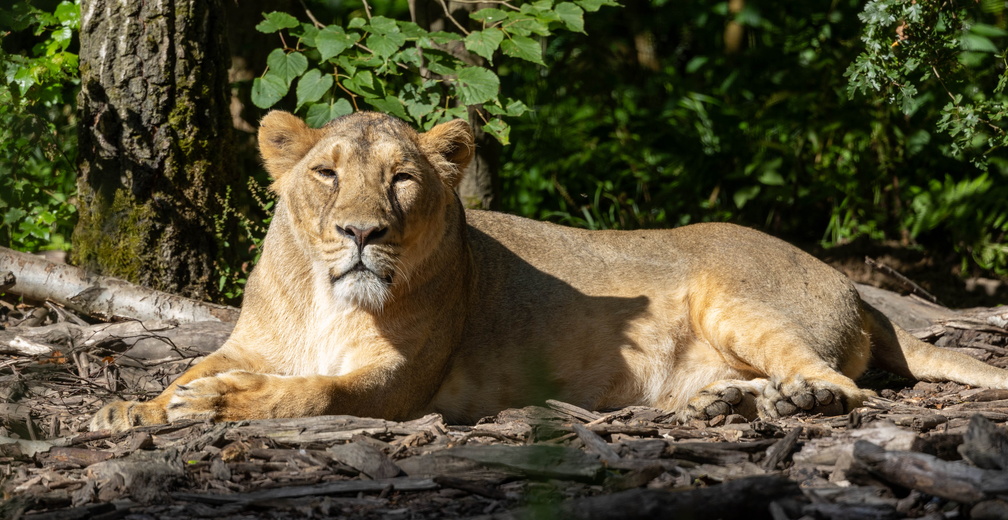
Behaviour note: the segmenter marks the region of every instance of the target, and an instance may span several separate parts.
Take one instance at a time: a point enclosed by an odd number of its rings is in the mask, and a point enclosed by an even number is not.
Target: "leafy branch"
[[[951,100],[942,109],[936,128],[954,138],[953,153],[970,158],[979,168],[984,168],[994,152],[1008,146],[1008,99],[1004,90],[1008,79],[1005,44],[1008,31],[1004,29],[1003,5],[987,2],[921,0],[916,2],[897,0],[872,0],[867,3],[859,17],[864,24],[862,37],[866,49],[847,70],[849,94],[875,92],[885,94],[890,102],[899,103],[905,114],[913,114],[925,102],[931,89],[936,89]]]
[[[303,23],[289,13],[269,12],[256,28],[263,33],[280,35],[282,47],[270,52],[265,73],[253,81],[252,102],[263,109],[279,104],[293,89],[295,96],[295,111],[303,115],[309,125],[318,127],[335,118],[366,107],[391,114],[427,129],[444,120],[467,117],[467,107],[478,106],[487,114],[481,123],[484,130],[503,144],[508,144],[510,127],[504,119],[523,115],[529,109],[522,101],[502,96],[499,77],[491,67],[479,65],[479,59],[466,59],[465,53],[484,59],[491,66],[498,54],[544,66],[541,40],[561,31],[584,32],[583,13],[596,11],[603,6],[618,4],[611,0],[577,0],[555,4],[550,0],[542,0],[517,6],[505,1],[492,2],[498,6],[475,11],[469,18],[481,26],[469,30],[446,11],[447,16],[460,32],[429,31],[412,22],[374,16],[352,18],[344,25],[322,25],[310,15],[312,23]],[[285,33],[297,40],[293,46],[286,44]],[[465,49],[466,53],[452,52],[452,47]]]

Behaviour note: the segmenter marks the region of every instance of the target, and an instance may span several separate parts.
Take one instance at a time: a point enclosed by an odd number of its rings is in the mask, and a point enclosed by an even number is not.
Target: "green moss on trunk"
[[[99,194],[87,208],[87,213],[80,213],[77,230],[74,236],[74,246],[73,257],[76,263],[87,266],[100,265],[102,271],[110,275],[133,281],[139,281],[144,270],[146,246],[154,226],[155,212],[147,206],[137,201],[123,189],[115,191],[111,205]]]

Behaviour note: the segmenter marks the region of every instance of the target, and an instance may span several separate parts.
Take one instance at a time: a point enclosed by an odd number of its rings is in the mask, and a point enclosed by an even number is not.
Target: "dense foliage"
[[[472,16],[479,26],[464,33],[430,32],[410,22],[401,2],[371,2],[374,7],[351,1],[327,12],[326,23],[306,23],[303,13],[267,13],[257,30],[278,39],[264,74],[251,85],[254,103],[296,110],[315,125],[356,108],[391,112],[426,128],[447,117],[464,115],[460,103],[485,106],[487,130],[503,142],[503,210],[593,228],[660,227],[707,220],[727,220],[753,225],[800,242],[842,243],[859,236],[893,239],[959,255],[966,274],[980,267],[1008,275],[1008,164],[1006,124],[1006,17],[1004,1],[850,0],[822,3],[739,0],[707,3],[660,0],[623,0],[617,15],[593,12],[607,1],[502,2]],[[75,28],[76,9],[66,3],[39,10],[21,3],[0,11],[3,78],[0,97],[0,242],[22,248],[67,247],[59,232],[72,226],[73,161],[72,108],[76,64],[68,32]],[[480,59],[460,61],[459,49]]]
[[[79,5],[65,1],[44,10],[19,2],[10,7],[0,7],[0,143],[0,245],[34,251],[44,249],[68,249],[76,212],[71,200],[75,191],[76,172],[75,168],[76,136],[74,129],[74,101],[78,87],[77,55],[74,48],[76,32],[79,27]]]
[[[505,150],[507,210],[596,228],[658,227],[704,220],[731,220],[760,227],[798,241],[844,242],[860,235],[920,242],[936,249],[957,249],[967,264],[1008,271],[1004,242],[1008,224],[1008,183],[1003,144],[1004,66],[1003,11],[984,11],[981,5],[906,1],[809,3],[748,1],[732,14],[727,3],[628,2],[623,17],[590,17],[585,25],[591,39],[557,38],[546,51],[548,69],[516,71],[503,84],[532,107],[531,116],[514,124],[515,145]],[[896,9],[925,10],[930,18],[950,18],[939,42],[924,25]],[[731,20],[745,32],[739,48],[729,48],[725,20]],[[879,16],[883,2],[891,15]],[[903,76],[914,77],[914,90]]]
[[[1008,271],[1008,182],[1008,104],[1006,58],[1005,2],[921,1],[871,0],[859,17],[864,24],[862,35],[864,49],[847,71],[850,92],[859,91],[868,95],[881,94],[905,116],[918,118],[928,130],[935,129],[941,135],[931,141],[932,131],[927,134],[930,153],[953,159],[959,164],[945,170],[933,169],[930,174],[908,179],[905,192],[911,206],[901,222],[913,237],[936,232],[953,236],[952,246],[983,267]],[[968,161],[974,168],[961,164]]]

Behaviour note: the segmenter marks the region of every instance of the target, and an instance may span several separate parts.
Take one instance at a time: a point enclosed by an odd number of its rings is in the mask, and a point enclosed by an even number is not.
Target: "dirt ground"
[[[6,296],[0,306],[0,518],[308,518],[342,516],[357,518],[653,518],[658,517],[811,519],[830,518],[1008,518],[1008,391],[976,389],[953,383],[922,383],[871,371],[860,383],[878,391],[879,397],[847,415],[834,417],[800,415],[773,421],[747,421],[732,415],[685,423],[660,410],[637,407],[621,410],[585,410],[560,402],[504,411],[475,425],[447,425],[436,414],[405,423],[344,416],[215,424],[194,423],[142,428],[120,435],[86,431],[90,415],[110,399],[148,399],[227,337],[231,326],[223,323],[123,322],[104,325],[50,304],[24,304]],[[929,341],[967,353],[997,366],[1008,368],[1008,308],[950,314],[913,332]],[[992,295],[977,296],[962,285],[962,294],[927,286],[944,300],[992,306],[1005,287],[996,285]],[[914,262],[878,254],[873,257],[912,279]],[[879,273],[850,264],[854,277],[866,280]]]
[[[855,281],[903,294],[915,292],[915,285],[936,298],[938,303],[950,308],[992,307],[1008,304],[1008,280],[993,273],[979,271],[963,277],[963,267],[956,253],[943,254],[938,251],[930,251],[893,242],[877,242],[865,240],[856,240],[851,243],[826,249],[814,246],[806,249],[814,255],[842,272]],[[874,260],[873,266],[866,259]]]

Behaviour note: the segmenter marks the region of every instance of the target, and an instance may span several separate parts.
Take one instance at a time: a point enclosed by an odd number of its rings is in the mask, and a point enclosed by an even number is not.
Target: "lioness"
[[[471,422],[503,409],[555,398],[595,410],[641,404],[676,411],[684,418],[707,418],[726,413],[771,417],[802,412],[842,414],[874,395],[853,382],[871,362],[898,374],[924,380],[951,380],[978,386],[1008,388],[1008,372],[919,341],[863,302],[847,278],[796,248],[760,232],[729,224],[697,224],[669,231],[584,231],[492,212],[464,210],[454,190],[474,151],[471,127],[461,120],[441,124],[420,135],[399,119],[374,113],[355,113],[315,130],[290,113],[273,111],[262,120],[258,143],[279,200],[258,263],[248,281],[242,314],[229,340],[149,402],[116,402],[105,406],[92,420],[91,429],[119,429],[185,419],[229,420],[343,414],[402,420],[437,411],[451,422]]]

